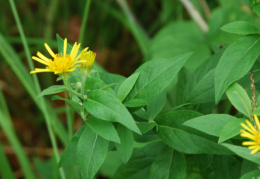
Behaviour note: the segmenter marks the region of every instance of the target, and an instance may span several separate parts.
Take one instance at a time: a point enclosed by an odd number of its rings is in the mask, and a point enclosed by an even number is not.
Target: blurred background
[[[127,77],[136,70],[139,65],[147,61],[158,58],[166,58],[193,51],[194,53],[186,64],[185,69],[192,72],[206,60],[211,54],[228,45],[241,36],[229,34],[220,30],[223,25],[238,20],[245,20],[256,24],[260,24],[254,13],[250,9],[250,3],[246,0],[145,0],[86,0],[71,1],[67,0],[16,0],[15,4],[29,48],[30,56],[34,55],[39,51],[50,57],[44,47],[45,41],[57,53],[56,33],[65,38],[72,44],[80,41],[83,47],[88,47],[97,53],[96,61],[105,71],[122,75]],[[25,49],[12,11],[9,2],[5,0],[0,0],[0,88],[3,94],[1,95],[0,120],[4,121],[9,118],[10,125],[17,137],[18,141],[28,157],[33,169],[40,178],[47,178],[53,175],[52,169],[55,164],[51,159],[52,151],[50,140],[44,119],[39,106],[34,100],[37,94],[33,88],[32,78],[29,74],[30,71]],[[15,144],[10,140],[7,127],[0,123],[0,151],[6,156],[16,178],[25,178],[15,153]],[[66,131],[66,105],[62,102],[47,100],[57,118],[60,124]],[[50,73],[36,74],[39,78],[41,88],[44,89],[56,83],[57,76]],[[57,133],[59,149],[62,151],[68,142]],[[70,117],[75,119],[73,132],[77,131],[82,123],[81,119],[76,115]],[[104,168],[102,176],[109,178],[111,174]],[[39,63],[35,63],[35,67],[41,67]],[[196,12],[199,17],[193,17]],[[3,160],[0,159],[0,168]],[[173,105],[177,102],[173,101]]]

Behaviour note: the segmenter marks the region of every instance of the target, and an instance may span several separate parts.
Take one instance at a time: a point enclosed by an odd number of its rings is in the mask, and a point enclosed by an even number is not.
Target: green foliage
[[[22,62],[23,52],[17,53],[10,44],[11,40],[0,33],[0,53],[6,63],[10,66],[40,110],[49,112],[50,124],[46,123],[50,132],[54,128],[54,134],[50,133],[51,143],[57,152],[55,134],[59,141],[59,147],[65,147],[59,160],[59,152],[55,153],[56,158],[47,161],[34,160],[36,171],[31,171],[22,148],[16,139],[5,100],[0,92],[0,117],[4,119],[0,124],[8,140],[14,149],[24,174],[28,179],[36,173],[43,178],[78,178],[89,179],[103,177],[118,179],[168,179],[233,178],[250,178],[259,176],[260,157],[258,152],[251,154],[253,147],[244,146],[244,141],[256,141],[255,146],[259,147],[258,135],[259,130],[253,114],[260,115],[260,107],[256,107],[260,100],[260,75],[259,71],[260,57],[260,11],[259,0],[243,1],[232,0],[204,1],[189,0],[200,18],[191,20],[184,1],[132,1],[129,7],[125,0],[104,2],[92,1],[93,8],[88,9],[91,1],[87,1],[79,40],[84,44],[78,52],[77,68],[72,72],[58,74],[57,81],[58,85],[53,85],[41,91],[35,89],[35,76],[31,78],[26,67]],[[82,52],[86,38],[89,45],[97,48],[97,61],[110,71],[120,70],[126,77],[108,72],[96,63],[90,68],[82,68]],[[62,94],[53,96],[51,100],[63,100],[75,109],[66,106],[67,126],[63,127],[63,120],[58,119],[52,107],[43,97],[58,93]],[[0,145],[0,168],[2,177],[13,178],[10,166]],[[241,130],[252,131],[241,126],[247,118],[257,130],[253,132],[254,137],[241,137]],[[90,9],[93,22],[102,24],[98,30],[89,25],[86,29],[86,18]],[[57,34],[57,39],[58,55],[63,58],[64,40]],[[121,57],[126,60],[121,63],[126,66],[126,70],[114,64]],[[0,86],[4,91],[8,91],[10,84],[7,88],[1,77]],[[83,10],[83,0],[73,8]],[[144,9],[138,18],[134,16],[138,12],[138,6]],[[77,122],[74,126],[73,113],[77,112]],[[127,50],[114,53],[115,49],[125,49],[127,41]],[[72,51],[72,45],[68,44],[67,55]],[[47,18],[48,27],[53,23]],[[25,45],[26,57],[29,48]],[[22,43],[26,41],[23,34]],[[60,28],[65,24],[57,24]],[[69,6],[69,1],[63,3]],[[58,177],[58,167],[61,173]],[[61,18],[61,22],[68,22]],[[98,43],[93,46],[92,41]],[[97,8],[99,13],[94,13]],[[8,80],[13,78],[8,75]],[[83,121],[78,121],[79,116]],[[36,44],[43,42],[38,40]],[[107,46],[110,42],[113,46]],[[69,9],[62,7],[65,11]],[[59,111],[64,111],[63,107]],[[114,23],[115,18],[118,22]]]
[[[55,94],[61,92],[65,91],[67,90],[65,86],[63,85],[55,85],[53,86],[52,86],[48,88],[43,90],[36,98],[36,99],[45,95]]]
[[[227,96],[230,101],[235,108],[242,113],[248,117],[250,117],[252,113],[252,108],[251,104],[250,99],[246,92],[239,84],[235,83],[231,85],[226,91]]]
[[[244,21],[236,21],[231,23],[230,23],[222,27],[221,30],[231,33],[247,35],[250,34],[259,34],[260,30],[258,29],[252,24],[248,22]]]
[[[137,69],[135,73],[139,73],[140,74],[133,88],[128,95],[125,100],[128,101],[135,98],[137,99],[141,99],[146,101],[149,102],[164,90],[171,82],[185,63],[187,60],[191,55],[191,53],[189,53],[184,55],[170,58],[160,59],[150,60],[152,61],[147,62]]]
[[[259,53],[260,43],[260,37],[257,35],[253,35],[251,36],[247,36],[240,39],[232,44],[226,49],[221,58],[217,66],[215,74],[215,101],[218,102],[225,91],[232,83],[240,79],[250,70],[257,58],[260,52]]]
[[[139,134],[141,134],[132,117],[128,111],[124,106],[118,99],[108,92],[107,92],[100,90],[93,90],[88,93],[88,97],[86,103],[84,103],[84,105],[88,112],[98,118],[104,120],[114,122],[118,122],[130,129]]]

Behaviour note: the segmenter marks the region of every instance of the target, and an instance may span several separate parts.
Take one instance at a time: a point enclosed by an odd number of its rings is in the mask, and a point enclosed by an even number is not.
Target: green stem
[[[86,2],[84,10],[83,18],[80,31],[79,41],[82,45],[83,43],[84,37],[86,29],[87,20],[90,6],[91,2],[91,0],[86,0]]]
[[[0,91],[0,124],[10,143],[12,145],[17,157],[25,176],[25,178],[30,179],[32,179],[37,178],[35,177],[33,172],[29,161],[16,135],[15,134],[14,129],[8,110],[4,97],[1,90]]]
[[[67,78],[64,74],[63,79],[64,84],[69,92],[81,98],[81,94],[74,91],[71,87],[70,83],[69,78]]]
[[[25,36],[20,20],[15,4],[13,0],[9,0],[10,5],[16,22],[18,28],[23,44],[26,53],[27,59],[28,65],[29,63],[30,70],[34,70],[34,66],[32,61],[31,56],[27,42]],[[44,99],[45,98],[40,98],[40,103],[42,107],[43,114],[45,118],[45,120],[47,127],[48,131],[51,141],[57,163],[59,162],[60,158],[60,156],[58,150],[56,139],[53,131],[51,126],[50,117],[47,110],[46,103]],[[33,78],[36,88],[36,92],[39,93],[41,91],[39,82],[37,77],[36,74],[33,74]],[[63,168],[60,168],[60,174],[62,179],[65,179],[65,174]]]
[[[67,123],[68,129],[68,134],[70,141],[73,135],[73,124],[74,120],[72,110],[69,104],[67,103],[65,104],[66,112]],[[66,98],[70,97],[69,96],[68,93],[64,93],[66,94]]]

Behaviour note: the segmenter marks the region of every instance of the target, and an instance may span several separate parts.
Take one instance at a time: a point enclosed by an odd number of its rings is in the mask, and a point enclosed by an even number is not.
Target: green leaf
[[[223,147],[212,141],[202,137],[186,132],[183,130],[167,126],[159,125],[158,131],[157,133],[158,135],[162,140],[164,142],[169,146],[181,152],[189,154],[219,154],[221,155],[226,154],[230,154],[230,152]]]
[[[138,68],[135,73],[140,73],[140,75],[135,84],[133,88],[126,98],[125,100],[128,101],[135,98],[137,99],[141,99],[147,101],[148,103],[161,93],[173,80],[187,60],[191,55],[191,53],[189,53],[184,55],[170,58],[152,60],[147,62]]]
[[[101,88],[100,89],[100,90],[104,90],[105,91],[116,85],[117,85],[117,83],[114,83],[107,85]]]
[[[202,79],[193,85],[191,90],[187,98],[187,102],[194,103],[204,103],[214,101],[214,95],[215,90],[214,89],[214,85],[215,69],[213,69],[204,76],[203,77]]]
[[[88,179],[92,179],[97,172],[104,161],[106,157],[108,150],[109,142],[101,137],[99,136],[87,127],[86,127],[83,132],[78,142],[77,151],[77,157],[78,163],[80,167],[82,175],[82,177]]]
[[[85,107],[87,111],[96,117],[107,121],[118,122],[120,123],[131,130],[139,134],[141,134],[140,130],[138,128],[135,123],[134,119],[122,103],[114,96],[108,92],[100,90],[93,90],[88,93],[88,97],[84,104]]]
[[[74,107],[76,111],[80,114],[82,110],[82,105],[81,105],[77,102],[64,98],[61,97],[57,95],[54,95],[52,98],[52,100],[64,100],[65,101],[73,107]]]
[[[257,170],[251,171],[247,173],[241,177],[239,178],[242,179],[254,179],[255,177],[255,179],[259,178],[260,174],[260,170],[258,168]]]
[[[239,156],[255,163],[259,165],[260,165],[260,157],[258,153],[254,154],[250,154],[251,150],[247,149],[249,148],[234,145],[225,143],[220,144],[224,146]]]
[[[120,140],[115,128],[114,127],[110,122],[98,119],[94,117],[88,117],[86,121],[86,123],[88,126],[90,128],[96,133],[105,139],[118,143],[120,143]]]
[[[252,112],[252,108],[251,104],[250,99],[247,94],[245,90],[239,84],[235,83],[231,85],[226,91],[227,96],[230,101],[236,109],[248,117],[250,117]]]
[[[188,61],[185,65],[189,70],[193,71],[205,60],[210,56],[210,49],[206,41],[206,36],[201,30],[195,22],[189,21],[184,21],[174,21],[170,23],[165,26],[155,35],[151,41],[150,50],[153,59],[164,58],[170,58],[175,56],[184,54],[190,52],[195,52],[191,56]],[[170,7],[172,12],[173,7]]]
[[[154,120],[157,116],[162,110],[164,107],[166,103],[166,93],[164,92],[160,94],[150,102],[147,106],[147,110],[148,120]]]
[[[206,115],[195,118],[187,121],[183,123],[183,125],[188,126],[211,135],[219,137],[220,136],[220,132],[225,125],[229,122],[236,119],[235,117],[225,114],[208,114],[210,115]]]
[[[88,77],[85,82],[85,88],[84,86],[85,90],[91,89],[95,87],[101,83],[102,83],[102,80],[98,78],[90,77]]]
[[[139,76],[139,73],[135,73],[131,75],[131,76],[124,80],[124,81],[121,85],[118,91],[118,97],[121,102],[124,101],[124,100],[129,93],[133,87],[135,83]]]
[[[126,107],[133,108],[143,107],[147,105],[147,102],[141,99],[133,99],[131,100],[124,103],[124,104]]]
[[[150,172],[149,179],[186,179],[186,165],[185,156],[181,153],[180,153],[175,150],[168,147],[165,147],[158,156],[156,160],[153,163],[150,169]]]
[[[134,179],[147,178],[148,175],[149,177],[149,170],[150,166],[157,157],[160,152],[165,145],[162,144],[164,143],[158,142],[152,142],[143,147],[139,149],[135,150],[132,156],[128,162],[119,167],[116,173],[113,178],[114,179]]]
[[[61,92],[65,91],[67,90],[65,86],[63,85],[54,85],[52,86],[51,86],[46,89],[45,89],[39,94],[38,95],[36,98],[37,100],[40,96],[41,97],[45,95],[55,94]]]
[[[222,143],[222,142],[231,138],[239,134],[240,134],[240,129],[241,131],[242,127],[240,124],[245,122],[245,119],[237,119],[233,120],[227,123],[222,129],[220,133],[220,137],[218,143]]]
[[[259,16],[260,16],[260,3],[258,3],[254,5],[253,8],[254,12]]]
[[[125,127],[121,125],[118,125],[117,129],[118,135],[119,133],[121,143],[119,144],[117,143],[115,144],[118,152],[119,152],[120,157],[124,163],[127,163],[131,156],[133,151],[134,139],[132,131],[131,131]]]
[[[221,58],[216,69],[215,76],[215,101],[218,102],[225,91],[232,83],[241,78],[250,70],[258,56],[260,52],[259,50],[260,48],[260,39],[259,35],[250,35],[252,36],[247,36],[240,39],[232,44],[226,49]]]
[[[137,125],[141,131],[143,135],[144,134],[148,132],[153,129],[156,125],[157,124],[153,121],[149,122],[141,122],[137,123]]]
[[[257,29],[255,25],[245,21],[236,21],[225,25],[221,28],[221,30],[231,33],[247,35],[250,34],[259,34],[259,29]]]
[[[73,137],[71,140],[71,141],[67,147],[66,147],[61,156],[61,158],[58,164],[59,167],[65,166],[78,165],[77,156],[76,151],[77,153],[77,149],[79,138],[80,138],[82,134],[85,129],[86,125],[83,125],[77,132]]]

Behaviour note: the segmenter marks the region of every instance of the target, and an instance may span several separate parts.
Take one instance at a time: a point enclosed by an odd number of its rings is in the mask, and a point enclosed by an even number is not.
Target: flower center
[[[70,55],[66,54],[64,57],[63,54],[59,54],[61,55],[56,55],[56,56],[51,63],[51,66],[50,64],[49,68],[57,73],[64,73],[73,68],[74,68],[73,60],[71,59]]]

